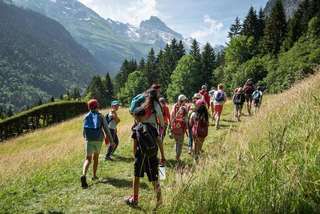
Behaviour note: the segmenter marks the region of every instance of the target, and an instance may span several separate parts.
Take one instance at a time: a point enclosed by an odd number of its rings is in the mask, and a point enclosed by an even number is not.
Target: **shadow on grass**
[[[97,183],[108,184],[118,188],[131,188],[132,186],[132,180],[124,179],[114,178],[106,177]],[[140,181],[140,188],[145,189],[149,189],[148,185],[147,184]]]
[[[182,160],[178,161],[171,159],[169,160],[167,160],[166,163],[166,167],[179,170],[192,167],[192,163],[189,162],[188,164],[186,161]]]
[[[130,157],[126,157],[115,154],[114,156],[113,154],[114,160],[115,161],[119,161],[129,163],[133,163],[134,161],[134,159],[132,157],[128,158]]]

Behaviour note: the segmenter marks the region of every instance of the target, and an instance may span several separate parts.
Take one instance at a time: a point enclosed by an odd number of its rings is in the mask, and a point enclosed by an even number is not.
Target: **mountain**
[[[11,0],[15,5],[33,10],[43,14],[59,22],[69,31],[76,41],[88,49],[99,62],[104,65],[105,70],[113,74],[118,71],[124,59],[129,58],[134,58],[138,59],[147,55],[151,47],[157,50],[164,48],[165,44],[173,38],[179,39],[183,39],[182,35],[177,33],[168,27],[158,17],[152,17],[148,20],[144,21],[137,27],[108,19],[104,19],[92,10],[76,0]]]
[[[305,0],[282,0],[283,6],[284,6],[287,18],[288,19],[294,15],[294,13],[297,9],[300,3],[304,1]],[[267,15],[271,14],[272,9],[276,3],[278,1],[276,0],[269,0],[266,5],[266,6],[264,10]]]
[[[27,105],[35,104],[40,98],[44,100],[53,96],[57,97],[72,87],[85,87],[93,75],[98,74],[94,71],[99,70],[99,65],[88,51],[77,43],[61,24],[38,13],[21,9],[4,3],[0,0],[0,102],[0,106],[11,106],[18,110]]]

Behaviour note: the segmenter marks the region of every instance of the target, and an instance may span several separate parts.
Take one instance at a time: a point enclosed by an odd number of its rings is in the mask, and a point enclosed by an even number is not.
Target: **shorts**
[[[137,177],[144,177],[144,173],[146,173],[150,182],[157,181],[159,176],[158,167],[159,169],[159,161],[157,157],[158,156],[148,157],[147,157],[141,154],[139,150],[138,150],[135,156],[134,169],[134,176]]]
[[[250,102],[251,104],[252,100],[252,96],[249,94],[245,94],[245,100],[248,104]]]
[[[215,113],[219,114],[220,115],[221,114],[223,109],[223,105],[214,105],[214,109]]]
[[[85,144],[85,150],[86,156],[89,156],[95,153],[100,153],[101,148],[102,144],[102,141],[86,141]]]
[[[237,111],[241,111],[243,107],[243,104],[234,104],[235,110]]]

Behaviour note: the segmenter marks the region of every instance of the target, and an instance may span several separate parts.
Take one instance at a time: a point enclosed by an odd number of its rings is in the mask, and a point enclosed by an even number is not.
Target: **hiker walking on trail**
[[[192,102],[189,104],[188,109],[188,122],[190,121],[191,116],[194,111],[195,113],[196,107],[196,102],[201,99],[202,99],[202,96],[198,93],[194,94],[194,95],[192,99]],[[188,123],[188,124],[188,132],[189,136],[187,137],[189,137],[188,148],[188,153],[191,154],[192,154],[193,146],[192,128],[192,126]]]
[[[206,107],[206,103],[202,100],[197,100],[196,103],[196,109],[192,114],[190,118],[189,124],[190,124],[192,131],[193,141],[194,139],[193,148],[194,156],[195,160],[198,160],[199,155],[202,149],[203,143],[208,134],[209,119],[209,115],[208,111]]]
[[[252,79],[248,79],[243,87],[243,89],[245,96],[247,107],[248,114],[251,115],[252,101],[252,95],[255,90],[254,85]]]
[[[202,85],[200,92],[199,90],[199,95],[200,93],[203,97],[203,98],[205,101],[208,108],[210,107],[210,97],[208,92],[207,87],[206,85]]]
[[[188,119],[188,112],[186,104],[188,98],[184,95],[179,95],[177,103],[174,105],[171,114],[171,133],[176,143],[175,145],[176,153],[176,160],[180,162],[180,158],[182,151],[184,139],[184,135],[186,134]]]
[[[227,99],[226,93],[224,91],[224,86],[221,84],[218,85],[218,89],[214,94],[214,114],[216,130],[220,128],[220,120],[223,108],[223,106]]]
[[[170,123],[170,111],[167,103],[165,98],[162,97],[159,99],[163,114],[164,122],[164,126],[160,131],[160,135],[162,139],[162,143],[163,142],[166,135],[167,129]]]
[[[160,137],[157,128],[157,120],[162,128],[164,126],[164,122],[162,114],[160,105],[158,100],[157,91],[153,89],[149,89],[146,93],[146,97],[144,102],[140,106],[136,106],[136,108],[131,109],[137,123],[132,127],[133,149],[133,153],[135,158],[134,167],[133,192],[133,195],[124,200],[130,206],[138,206],[139,195],[140,177],[144,177],[144,173],[146,173],[150,182],[154,183],[153,184],[156,195],[156,206],[158,207],[162,202],[161,190],[160,185],[158,168],[159,170],[159,161],[157,155],[158,151],[158,147],[161,143]]]
[[[262,101],[263,93],[261,89],[260,88],[259,86],[252,94],[252,100],[254,107],[254,113],[257,113],[261,105]]]
[[[119,144],[119,139],[117,133],[117,125],[119,124],[120,120],[117,114],[120,104],[119,101],[115,100],[116,101],[112,101],[111,106],[111,111],[108,113],[107,113],[105,117],[108,124],[109,129],[112,136],[113,137],[114,145],[109,144],[105,158],[105,160],[112,160],[112,157],[111,157],[116,150]]]
[[[244,102],[245,102],[245,96],[242,88],[240,87],[235,89],[233,97],[234,111],[234,116],[237,121],[240,122],[241,115]]]
[[[93,99],[88,102],[89,113],[85,116],[83,130],[83,135],[85,139],[85,146],[86,158],[83,165],[83,170],[81,178],[81,184],[82,188],[88,188],[86,177],[89,166],[93,158],[93,175],[92,180],[99,180],[96,174],[98,165],[98,160],[100,151],[102,144],[104,138],[108,138],[110,145],[114,146],[114,142],[106,121],[102,114],[98,112],[98,107],[99,105],[97,100]]]
[[[212,119],[214,122],[214,94],[216,90],[213,86],[209,92],[210,100],[210,107]]]

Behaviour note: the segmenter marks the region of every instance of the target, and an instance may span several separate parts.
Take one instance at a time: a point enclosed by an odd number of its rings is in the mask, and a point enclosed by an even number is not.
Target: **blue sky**
[[[172,29],[180,33],[185,37],[194,37],[202,43],[209,42],[214,45],[223,44],[227,41],[227,33],[231,24],[238,15],[242,19],[247,13],[250,6],[254,6],[258,10],[266,5],[267,0],[79,0],[105,18],[110,18],[114,20],[137,25],[143,20],[147,19],[153,15],[157,16],[165,22]]]

